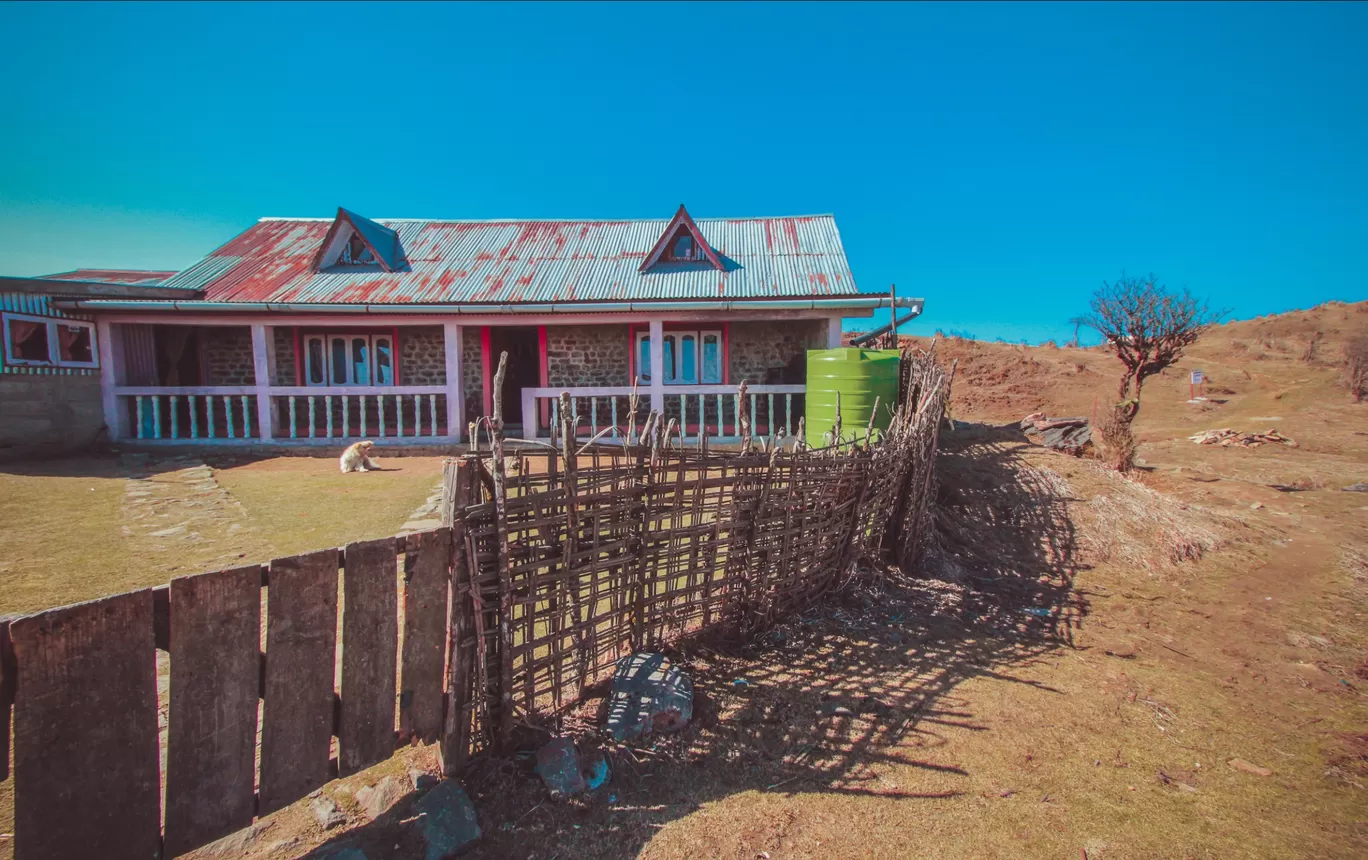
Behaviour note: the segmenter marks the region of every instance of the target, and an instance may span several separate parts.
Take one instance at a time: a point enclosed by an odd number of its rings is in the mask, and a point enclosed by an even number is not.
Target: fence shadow
[[[694,679],[694,720],[680,735],[658,737],[647,749],[610,748],[613,778],[594,798],[554,805],[532,770],[531,753],[546,736],[526,730],[515,756],[474,761],[462,778],[478,810],[484,835],[469,857],[634,857],[665,824],[739,791],[875,795],[909,803],[932,803],[964,793],[969,775],[944,754],[953,731],[989,731],[956,689],[964,680],[985,676],[1063,694],[1016,674],[1029,661],[1069,643],[1088,606],[1072,588],[1077,565],[1074,530],[1067,513],[1068,487],[1057,474],[1028,466],[1020,455],[1027,442],[1017,429],[959,425],[941,438],[936,536],[922,569],[913,576],[894,570],[866,571],[810,608],[745,645],[703,638],[667,650]],[[306,856],[320,860],[355,846],[372,859],[421,855],[422,843],[413,808],[416,792],[374,822],[337,837]],[[909,791],[881,778],[889,766],[912,767],[934,775],[929,790]],[[562,719],[561,731],[592,734],[601,700],[590,700]]]

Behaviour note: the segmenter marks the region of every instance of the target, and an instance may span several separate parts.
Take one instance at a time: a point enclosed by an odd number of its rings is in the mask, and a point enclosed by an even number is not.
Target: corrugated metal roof
[[[41,276],[40,279],[53,280],[64,280],[146,286],[158,285],[175,275],[173,271],[94,269],[78,269],[73,271]]]
[[[727,268],[723,273],[706,263],[661,263],[644,274],[637,271],[670,219],[623,221],[516,220],[480,221],[372,219],[397,233],[409,267],[403,271],[312,270],[312,262],[332,223],[332,219],[264,219],[199,262],[168,280],[164,286],[205,290],[204,300],[217,302],[416,303],[468,303],[843,296],[858,292],[832,215],[695,221]]]

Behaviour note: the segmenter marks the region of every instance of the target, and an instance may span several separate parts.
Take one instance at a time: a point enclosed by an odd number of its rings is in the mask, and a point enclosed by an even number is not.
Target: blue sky
[[[1123,272],[1152,272],[1247,317],[1368,293],[1368,4],[759,4],[755,5],[57,4],[0,4],[6,48],[0,57],[0,274],[33,275],[79,267],[180,268],[265,215],[330,215],[339,204],[375,217],[668,217],[682,200],[696,217],[834,212],[861,289],[926,297],[926,314],[912,330],[957,329],[985,338],[1065,339],[1093,288]]]

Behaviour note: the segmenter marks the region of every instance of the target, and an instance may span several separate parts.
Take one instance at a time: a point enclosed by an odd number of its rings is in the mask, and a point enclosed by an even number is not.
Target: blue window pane
[[[663,338],[663,350],[664,382],[669,383],[673,382],[677,379],[675,356],[675,345],[676,337],[672,335],[668,335]]]
[[[371,380],[369,369],[369,348],[366,338],[352,338],[352,360],[354,385],[369,385]]]
[[[374,342],[375,384],[380,385],[394,385],[394,374],[390,338],[376,338]]]
[[[638,374],[642,382],[649,382],[651,377],[650,374],[650,347],[649,336],[642,336],[639,341]]]
[[[332,361],[332,374],[331,385],[343,385],[347,384],[348,375],[347,374],[348,366],[345,340],[339,338],[331,341]]]
[[[702,352],[702,375],[701,382],[715,384],[721,382],[721,353],[719,339],[714,335],[705,335],[703,339]]]
[[[326,368],[324,344],[322,339],[313,338],[308,341],[308,384],[313,385],[321,385],[326,383],[325,376]]]
[[[680,341],[680,381],[686,383],[697,383],[697,359],[696,338],[692,335],[684,335]]]

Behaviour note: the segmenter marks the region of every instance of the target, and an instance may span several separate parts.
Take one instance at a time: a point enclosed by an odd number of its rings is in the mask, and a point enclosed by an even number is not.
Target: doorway
[[[492,326],[490,330],[490,368],[491,380],[496,372],[500,355],[506,351],[508,355],[505,377],[500,404],[506,430],[522,435],[521,395],[524,388],[530,387],[535,388],[540,386],[540,364],[539,331],[537,327],[516,327]]]

